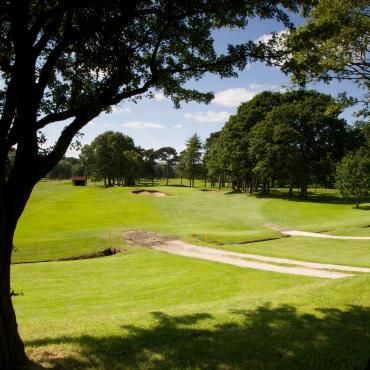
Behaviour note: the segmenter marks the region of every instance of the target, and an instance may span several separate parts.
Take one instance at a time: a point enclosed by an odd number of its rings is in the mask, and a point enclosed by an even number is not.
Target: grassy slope
[[[268,242],[240,245],[231,245],[235,243],[278,237],[278,233],[264,226],[268,223],[312,231],[332,230],[332,233],[346,233],[347,226],[354,234],[359,234],[356,227],[370,224],[370,211],[357,210],[346,204],[342,204],[332,197],[336,203],[290,201],[278,198],[262,198],[248,197],[244,194],[232,194],[226,195],[222,192],[202,192],[197,189],[174,187],[157,187],[170,196],[162,198],[133,195],[132,188],[117,188],[105,189],[91,185],[85,188],[73,187],[67,182],[55,183],[44,182],[39,184],[32,196],[16,232],[14,262],[25,261],[46,260],[79,255],[122,244],[122,230],[137,228],[164,232],[195,243],[206,243],[216,246],[217,243],[227,244],[224,248],[256,253],[277,255],[308,260],[365,265],[370,263],[370,253],[367,242],[351,241],[338,241],[296,238]],[[363,228],[360,235],[370,235],[369,228]]]
[[[341,281],[280,274],[241,268],[156,252],[142,248],[128,247],[128,252],[115,256],[89,260],[12,265],[13,289],[24,294],[14,298],[21,333],[31,357],[45,365],[68,369],[286,369],[363,369],[370,356],[370,306],[369,275],[359,274]],[[233,246],[230,242],[274,236],[274,232],[262,227],[266,223],[276,223],[309,230],[329,229],[343,230],[369,224],[370,217],[366,211],[357,211],[347,205],[288,201],[283,199],[258,199],[240,194],[226,195],[183,188],[158,188],[172,195],[163,199],[131,195],[131,189],[73,188],[68,185],[41,183],[34,193],[17,232],[15,260],[45,259],[80,254],[120,243],[119,234],[123,229],[142,228],[174,234],[186,240],[201,242],[207,233],[208,240],[228,242],[223,248],[312,260],[370,266],[369,242],[316,240],[304,238],[291,238]]]
[[[140,249],[131,248],[130,253],[92,260],[46,263],[13,266],[14,288],[26,294],[14,298],[22,335],[32,358],[45,365],[68,369],[234,369],[272,369],[277,368],[306,369],[341,369],[364,368],[369,354],[370,300],[369,286],[370,275],[359,275],[338,281],[280,274],[245,269]]]

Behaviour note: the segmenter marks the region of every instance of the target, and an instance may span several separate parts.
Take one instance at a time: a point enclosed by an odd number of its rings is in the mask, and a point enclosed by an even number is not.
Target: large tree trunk
[[[11,259],[12,254],[14,233],[19,219],[23,212],[33,188],[37,181],[31,170],[32,166],[27,166],[20,162],[17,168],[17,157],[12,173],[7,183],[0,183],[0,369],[13,370],[25,363],[27,359],[24,348],[24,345],[19,335],[16,317],[11,298],[12,294],[10,281]]]
[[[16,226],[16,221],[10,219],[3,211],[0,215],[0,272],[0,369],[12,370],[25,363],[26,357],[23,343],[19,335],[15,312],[12,303],[11,297],[10,274],[11,253],[12,253],[14,231]]]

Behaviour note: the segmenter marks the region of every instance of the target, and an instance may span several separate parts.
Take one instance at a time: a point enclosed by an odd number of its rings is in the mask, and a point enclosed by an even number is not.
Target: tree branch
[[[47,85],[49,81],[53,70],[57,62],[65,48],[71,40],[70,37],[71,37],[70,32],[72,27],[71,18],[71,12],[70,9],[67,13],[66,23],[64,32],[61,40],[54,48],[50,53],[44,65],[41,70],[38,82],[36,86],[36,93],[40,101]]]
[[[51,123],[58,122],[71,118],[76,116],[76,111],[72,109],[71,109],[60,112],[52,113],[51,113],[45,116],[38,121],[37,121],[36,125],[36,129],[39,130]]]
[[[75,135],[90,121],[101,112],[95,112],[93,113],[84,115],[80,115],[75,118],[72,123],[65,127],[55,145],[53,149],[48,155],[44,156],[39,156],[38,163],[39,161],[38,171],[39,169],[39,176],[44,176],[60,161],[70,145]]]
[[[33,49],[33,53],[34,59],[38,59],[37,58],[45,47],[50,41],[51,39],[56,33],[60,27],[65,14],[65,10],[60,7],[58,12],[56,12],[55,18],[51,18],[54,20],[48,24],[43,31],[43,32],[39,40],[34,44]]]

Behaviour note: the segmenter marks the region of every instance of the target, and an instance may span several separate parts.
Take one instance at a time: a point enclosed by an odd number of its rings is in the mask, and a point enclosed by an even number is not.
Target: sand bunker
[[[125,233],[125,238],[128,243],[151,248],[152,249],[161,252],[165,252],[186,257],[190,257],[222,263],[229,264],[241,267],[283,273],[334,279],[343,278],[351,276],[353,272],[358,273],[370,273],[370,268],[364,268],[329,264],[325,264],[293,260],[289,259],[256,255],[254,254],[240,253],[229,251],[194,245],[183,242],[173,237],[148,231],[134,230]]]
[[[136,190],[131,192],[134,194],[139,195],[144,195],[158,197],[164,197],[167,195],[164,193],[159,191],[151,190]]]

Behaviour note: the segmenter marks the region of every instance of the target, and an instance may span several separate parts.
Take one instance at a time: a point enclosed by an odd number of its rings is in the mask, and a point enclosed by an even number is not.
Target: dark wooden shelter
[[[72,184],[75,186],[86,186],[87,181],[87,177],[85,176],[75,176],[71,178],[72,180]]]

